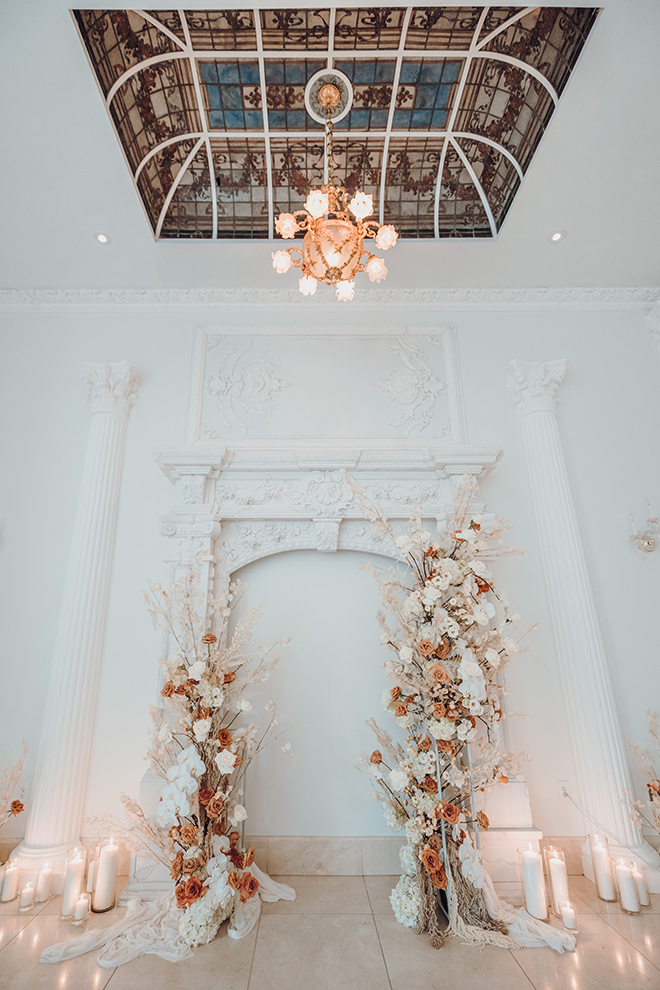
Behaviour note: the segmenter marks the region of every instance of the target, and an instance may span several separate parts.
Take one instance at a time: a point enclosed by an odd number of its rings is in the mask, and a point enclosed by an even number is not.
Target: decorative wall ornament
[[[535,287],[515,288],[365,289],[354,308],[397,305],[407,308],[441,307],[448,310],[477,308],[490,309],[528,308],[553,309],[574,308],[597,309],[644,309],[660,301],[660,287]],[[60,308],[123,309],[127,308],[165,310],[177,308],[207,311],[233,305],[288,306],[292,304],[310,306],[334,302],[331,291],[320,289],[312,299],[304,299],[296,289],[89,289],[0,289],[0,308]]]
[[[269,521],[250,523],[230,523],[223,527],[224,538],[216,548],[218,560],[228,574],[233,572],[253,561],[276,553],[300,549],[316,549],[316,536],[313,522],[291,521],[275,522]]]
[[[134,373],[133,363],[126,361],[114,363],[100,364],[80,362],[81,376],[87,383],[89,387],[89,401],[93,412],[104,411],[116,413],[127,417],[137,394],[139,379]]]
[[[546,411],[552,412],[555,410],[560,384],[565,376],[567,365],[566,359],[547,362],[528,362],[517,360],[510,362],[512,370],[507,374],[506,382],[510,397],[517,403],[519,415],[523,416],[533,412]]]
[[[269,354],[246,361],[241,361],[253,346],[251,342],[236,355],[237,347],[233,348],[226,357],[223,369],[206,381],[206,390],[216,398],[218,411],[224,424],[229,428],[230,422],[227,416],[228,411],[237,423],[247,432],[247,424],[241,419],[236,410],[236,405],[240,405],[246,414],[255,415],[264,422],[272,411],[274,396],[283,389],[290,387],[290,383],[283,381],[277,377],[275,362]],[[217,346],[219,340],[214,340],[207,349]]]
[[[637,531],[633,514],[630,515],[632,527],[632,533],[630,537],[630,541],[632,546],[641,553],[648,554],[654,552],[660,544],[660,518],[654,515],[653,511],[650,504],[647,499],[648,516],[645,530],[641,532]]]
[[[401,338],[388,344],[400,357],[404,367],[392,372],[389,377],[379,382],[374,383],[372,387],[388,393],[393,401],[408,406],[394,426],[396,428],[405,426],[405,436],[409,436],[412,431],[428,426],[433,415],[437,398],[448,386],[433,373],[426,356],[420,347]],[[437,337],[428,337],[429,344],[437,346],[441,343]]]
[[[341,519],[337,518],[317,518],[313,520],[315,527],[317,542],[317,550],[320,552],[336,552],[338,548],[339,534]]]
[[[300,486],[300,500],[319,515],[330,516],[340,514],[349,506],[353,499],[353,494],[348,488],[340,471],[315,471],[303,479]]]
[[[362,436],[366,442],[389,439],[397,443],[411,435],[458,444],[465,443],[464,413],[454,333],[452,327],[405,327],[392,334],[380,327],[332,327],[333,332],[317,334],[284,332],[282,327],[208,327],[198,332],[195,348],[187,439],[190,444],[206,444],[215,438],[233,446],[240,440],[300,441],[308,437],[317,448],[319,438],[331,440],[330,450],[339,451],[350,445],[344,438]],[[364,387],[363,367],[372,373],[377,397]],[[401,416],[392,422],[391,401],[404,408]],[[349,467],[340,457],[336,467]],[[288,395],[275,401],[285,388]]]

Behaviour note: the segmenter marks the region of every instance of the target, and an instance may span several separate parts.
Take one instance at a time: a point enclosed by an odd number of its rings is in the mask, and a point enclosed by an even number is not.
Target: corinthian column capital
[[[555,411],[559,387],[566,373],[567,363],[566,358],[547,362],[530,362],[515,360],[510,362],[512,370],[508,373],[506,381],[510,397],[516,402],[519,416],[525,416],[534,412]]]
[[[93,412],[110,412],[127,417],[137,394],[139,380],[134,373],[133,362],[124,361],[106,364],[81,362],[81,375],[89,388],[89,401]]]

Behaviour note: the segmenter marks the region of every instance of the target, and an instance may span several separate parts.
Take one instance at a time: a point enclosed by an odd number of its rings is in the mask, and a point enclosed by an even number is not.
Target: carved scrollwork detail
[[[372,387],[388,393],[393,401],[408,407],[393,426],[397,428],[405,427],[404,435],[408,437],[413,430],[421,431],[427,427],[432,419],[437,398],[447,387],[446,383],[435,375],[423,350],[418,346],[399,337],[395,342],[390,342],[389,347],[395,351],[401,359],[403,367],[395,370],[387,378],[373,384]],[[428,341],[438,347],[440,343],[438,338],[431,337]],[[443,428],[446,433],[448,428]]]
[[[516,402],[520,417],[534,412],[555,410],[559,387],[566,373],[567,359],[545,362],[530,362],[515,360],[511,362],[511,370],[507,375],[506,382],[510,397]]]
[[[233,523],[226,526],[226,535],[218,549],[218,556],[228,571],[234,571],[257,559],[277,553],[299,549],[314,549],[316,545],[316,535],[312,521],[296,521],[291,520],[283,522]]]
[[[276,394],[292,385],[277,377],[275,361],[269,354],[243,361],[252,346],[252,340],[247,347],[236,355],[236,347],[231,349],[226,356],[221,370],[211,377],[206,383],[205,388],[216,400],[219,414],[226,427],[231,428],[229,415],[247,432],[249,427],[236,410],[239,405],[244,414],[256,416],[264,422],[273,410],[273,399]]]

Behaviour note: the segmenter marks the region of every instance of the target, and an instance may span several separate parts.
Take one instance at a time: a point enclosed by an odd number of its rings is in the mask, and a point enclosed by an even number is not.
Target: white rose
[[[450,740],[454,734],[454,723],[448,719],[442,718],[443,719],[434,720],[428,724],[429,733],[437,740]]]
[[[240,703],[240,711],[248,712],[252,710],[252,706],[250,702],[246,699],[242,699]]]
[[[212,720],[210,717],[198,720],[193,723],[193,732],[197,741],[200,742],[206,739],[211,728]]]
[[[192,679],[199,680],[202,676],[206,669],[206,665],[204,661],[200,660],[191,665],[188,670],[188,677]]]
[[[230,819],[234,824],[243,821],[247,819],[248,815],[246,809],[241,804],[236,804],[233,809],[230,815]]]
[[[470,562],[471,569],[476,575],[480,576],[484,576],[487,572],[487,568],[483,561],[475,560]]]
[[[394,790],[403,790],[408,784],[409,780],[408,775],[405,771],[394,769],[390,771],[389,776],[391,784]]]
[[[222,774],[228,774],[234,770],[236,762],[236,754],[226,749],[220,751],[215,758],[215,763]]]
[[[399,652],[399,656],[402,661],[407,662],[411,662],[413,654],[411,647],[405,646],[400,648]]]

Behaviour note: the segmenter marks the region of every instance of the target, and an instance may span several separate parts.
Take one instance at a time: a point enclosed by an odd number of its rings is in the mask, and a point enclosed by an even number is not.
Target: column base
[[[66,856],[68,851],[71,847],[81,844],[81,839],[74,838],[66,842],[57,845],[41,846],[34,846],[24,840],[12,851],[12,858],[21,858],[21,882],[25,883],[30,881],[35,882],[40,865],[47,861],[53,870],[53,892],[58,893],[58,879],[63,878]]]
[[[637,863],[645,872],[650,893],[660,893],[660,854],[646,841],[630,848],[610,841],[609,845],[612,858],[622,858]],[[581,848],[581,857],[584,875],[591,881],[595,883],[595,879],[590,856],[588,837]]]

